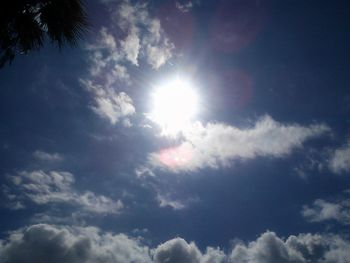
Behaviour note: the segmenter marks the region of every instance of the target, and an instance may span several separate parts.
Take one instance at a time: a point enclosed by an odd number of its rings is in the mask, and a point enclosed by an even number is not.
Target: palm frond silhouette
[[[57,45],[60,49],[66,44],[73,45],[74,47],[88,29],[88,23],[87,18],[82,1],[80,0],[5,0],[0,10],[0,69],[7,63],[11,64],[16,55],[21,54],[25,54],[32,50],[38,50],[43,46],[46,39]]]

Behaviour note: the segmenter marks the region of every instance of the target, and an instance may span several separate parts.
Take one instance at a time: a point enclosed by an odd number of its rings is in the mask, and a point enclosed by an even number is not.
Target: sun
[[[190,125],[198,110],[198,97],[195,89],[190,81],[183,78],[178,77],[155,88],[152,94],[152,110],[149,115],[150,119],[160,126],[163,135],[172,135],[174,136],[183,131]]]

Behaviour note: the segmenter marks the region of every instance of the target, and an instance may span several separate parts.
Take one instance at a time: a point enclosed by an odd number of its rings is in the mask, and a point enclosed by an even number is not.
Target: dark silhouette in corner
[[[39,50],[44,44],[46,39],[57,45],[60,50],[64,44],[75,46],[79,40],[88,29],[88,23],[82,0],[4,0],[0,9],[0,69],[7,63],[11,64],[16,55],[21,54],[25,54],[32,50]]]

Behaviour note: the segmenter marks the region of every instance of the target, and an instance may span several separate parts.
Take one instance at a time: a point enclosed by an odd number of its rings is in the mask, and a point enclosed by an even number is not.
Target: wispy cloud
[[[140,48],[140,40],[138,35],[138,31],[136,28],[132,28],[127,36],[124,40],[121,40],[121,48],[125,55],[127,60],[128,60],[133,64],[137,66],[138,66],[138,59]]]
[[[334,172],[335,173],[340,173],[349,172],[350,170],[350,142],[347,143],[347,144],[340,148],[333,151],[330,158],[329,165],[330,170]]]
[[[200,1],[198,0],[179,0],[175,2],[176,9],[177,7],[180,11],[185,13],[191,11],[194,6],[199,4]]]
[[[350,225],[350,200],[349,191],[345,191],[340,197],[334,200],[330,200],[318,199],[314,201],[312,205],[304,205],[302,210],[302,214],[308,221],[313,222],[337,222],[344,225]]]
[[[112,89],[105,88],[100,85],[94,84],[90,81],[86,81],[80,80],[85,86],[94,96],[95,101],[95,105],[91,107],[95,112],[103,118],[108,119],[112,124],[116,124],[118,122],[122,119],[126,123],[130,123],[128,117],[132,116],[136,111],[131,98],[124,92],[119,92],[119,93]]]
[[[166,63],[173,55],[174,46],[167,37],[162,27],[159,19],[151,16],[148,10],[148,5],[145,3],[137,3],[133,4],[129,1],[125,0],[117,3],[112,1],[104,3],[108,6],[110,13],[110,18],[112,22],[109,28],[105,27],[101,28],[99,36],[95,43],[91,43],[87,45],[92,64],[92,72],[100,73],[102,69],[107,69],[111,66],[126,64],[128,62],[135,66],[139,66],[139,60],[144,59],[153,69],[157,69]],[[118,36],[112,33],[112,31],[119,31]]]
[[[157,201],[159,202],[159,206],[163,208],[165,207],[169,207],[175,210],[180,210],[185,208],[186,206],[183,202],[179,200],[175,200],[170,197],[167,195],[162,195],[158,193],[157,196]]]
[[[209,123],[205,125],[198,123],[188,130],[183,133],[183,141],[179,146],[159,151],[150,155],[150,162],[152,166],[166,168],[175,171],[194,171],[206,167],[217,168],[221,166],[227,166],[231,164],[233,160],[239,160],[252,159],[261,156],[268,156],[278,158],[284,157],[291,153],[295,148],[302,148],[304,142],[309,139],[322,135],[331,130],[328,126],[321,124],[316,124],[308,126],[301,126],[297,124],[283,124],[274,120],[269,116],[262,117],[251,127],[243,129],[228,125],[219,123]]]
[[[153,19],[148,22],[148,31],[143,40],[143,44],[145,48],[146,53],[146,57],[148,64],[152,66],[153,69],[158,69],[169,60],[172,56],[172,51],[174,46],[169,39],[163,36],[164,35],[161,26],[159,19]]]
[[[109,27],[102,27],[95,42],[86,45],[90,64],[90,75],[80,80],[82,84],[93,96],[95,105],[92,108],[97,114],[106,119],[110,120],[111,124],[115,124],[122,120],[125,126],[131,126],[132,123],[129,117],[136,112],[133,102],[127,91],[127,87],[132,85],[132,77],[129,72],[128,67],[132,66],[137,67],[140,59],[144,59],[153,69],[158,69],[168,61],[172,56],[173,45],[165,35],[159,20],[150,15],[147,4],[143,3],[137,3],[133,4],[129,1],[126,0],[122,1],[103,1],[108,7],[111,23]]]
[[[135,169],[135,173],[137,177],[142,177],[147,175],[150,176],[154,177],[155,175],[153,171],[147,167],[145,166],[141,166]]]
[[[25,204],[29,201],[35,204],[40,205],[59,203],[71,206],[75,206],[84,211],[89,213],[100,214],[118,214],[123,208],[123,204],[120,200],[115,201],[103,195],[97,195],[90,191],[86,191],[82,192],[78,191],[72,187],[75,181],[74,175],[68,172],[56,171],[45,172],[40,170],[29,172],[23,171],[9,177],[11,185],[6,187],[7,191],[4,193],[11,203],[17,203],[21,204],[21,208],[25,208]],[[12,208],[10,204],[8,208]]]
[[[55,162],[61,161],[63,160],[63,156],[61,154],[57,153],[50,153],[39,150],[38,150],[33,153],[33,157],[37,159],[38,160],[42,161]]]
[[[161,26],[159,19],[152,17],[148,11],[148,7],[146,3],[132,5],[129,1],[122,1],[122,2],[113,13],[114,13],[113,18],[119,28],[126,34],[125,38],[120,40],[121,45],[121,49],[127,59],[134,65],[138,65],[138,59],[144,57],[147,63],[152,66],[153,69],[157,69],[163,65],[168,60],[172,57],[172,53],[174,46],[166,36]]]

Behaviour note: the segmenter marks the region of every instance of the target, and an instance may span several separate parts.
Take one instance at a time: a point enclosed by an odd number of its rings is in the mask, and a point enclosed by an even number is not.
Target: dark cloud
[[[8,241],[0,247],[0,258],[2,263],[44,262],[59,263],[86,263],[90,262],[101,263],[122,263],[127,262],[144,263],[151,262],[148,248],[141,245],[136,239],[132,239],[123,234],[115,235],[107,233],[101,234],[97,228],[91,227],[82,228],[62,227],[40,224],[42,225],[34,225],[27,228],[12,233]]]

